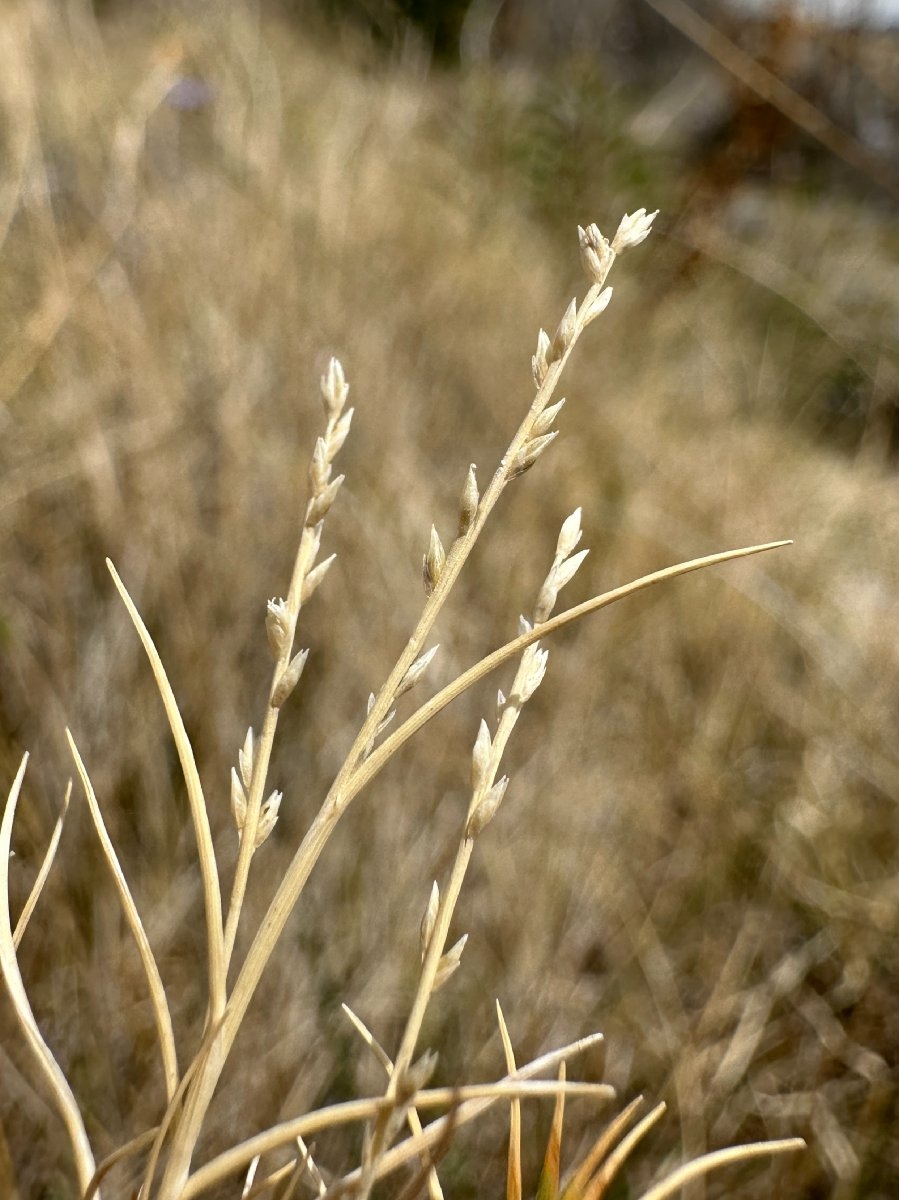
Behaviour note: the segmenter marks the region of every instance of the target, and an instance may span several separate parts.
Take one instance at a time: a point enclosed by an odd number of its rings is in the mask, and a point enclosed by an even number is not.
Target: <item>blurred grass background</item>
[[[252,877],[247,919],[257,919],[421,605],[420,560],[432,520],[449,537],[469,461],[486,482],[531,396],[530,357],[541,324],[551,330],[582,281],[574,225],[595,220],[610,234],[625,210],[662,207],[652,239],[615,266],[615,301],[574,355],[558,444],[505,498],[440,626],[439,683],[512,634],[546,573],[561,520],[580,503],[591,555],[571,589],[571,602],[678,559],[784,536],[794,547],[643,595],[556,638],[548,676],[512,746],[510,796],[477,852],[455,933],[471,933],[462,969],[437,999],[427,1032],[447,1084],[502,1070],[492,999],[500,996],[520,1059],[599,1027],[607,1037],[603,1072],[622,1094],[668,1100],[672,1112],[614,1195],[633,1196],[667,1164],[743,1138],[803,1134],[809,1152],[695,1186],[689,1196],[890,1197],[899,1179],[896,1073],[899,1044],[899,760],[897,602],[899,387],[896,194],[896,36],[703,10],[736,45],[822,107],[883,169],[846,164],[748,91],[644,4],[423,6],[103,5],[27,0],[0,9],[0,767],[9,782],[25,748],[32,752],[15,842],[13,911],[25,900],[71,769],[61,732],[67,722],[78,739],[168,983],[185,1060],[201,1029],[204,1001],[201,901],[180,775],[150,672],[103,564],[112,557],[156,639],[192,735],[225,875],[236,857],[227,778],[248,723],[260,721],[270,670],[263,628],[265,601],[286,587],[319,411],[317,379],[332,352],[344,361],[358,413],[340,463],[348,478],[324,534],[338,560],[298,635],[313,650],[300,692],[285,713],[271,781],[286,793],[280,825]],[[470,746],[494,686],[456,703],[355,804],[316,873],[236,1047],[202,1147],[203,1156],[287,1114],[382,1085],[338,1009],[345,999],[391,1049],[415,982],[420,915],[464,819]],[[49,887],[20,953],[35,1011],[84,1108],[98,1157],[158,1119],[163,1088],[141,973],[77,795]],[[51,1199],[74,1196],[67,1144],[2,1003],[0,1010],[0,1194]],[[500,1116],[449,1155],[444,1183],[455,1198],[503,1188]],[[602,1117],[574,1106],[568,1152]],[[534,1149],[549,1113],[527,1113]]]

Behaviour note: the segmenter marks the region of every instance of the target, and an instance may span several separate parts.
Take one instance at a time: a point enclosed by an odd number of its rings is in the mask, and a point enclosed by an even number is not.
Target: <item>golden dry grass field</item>
[[[699,200],[680,163],[629,141],[627,106],[575,65],[563,82],[493,68],[431,73],[414,52],[384,59],[347,32],[322,32],[235,6],[151,10],[97,24],[82,5],[30,0],[0,10],[0,770],[4,795],[29,750],[9,869],[13,920],[34,882],[69,776],[76,781],[57,859],[18,955],[36,1018],[74,1088],[97,1160],[160,1119],[165,1100],[146,985],[85,805],[63,730],[74,732],[167,987],[180,1055],[189,1063],[203,1030],[207,967],[200,881],[181,771],[148,661],[103,561],[110,556],[157,643],[193,745],[225,885],[238,857],[228,778],[248,727],[264,713],[271,671],[264,626],[267,599],[285,594],[302,522],[308,461],[322,422],[318,381],[334,353],[345,367],[356,415],[339,463],[347,478],[325,525],[322,554],[338,558],[301,618],[309,664],[281,720],[269,778],[284,794],[279,823],[251,871],[243,928],[254,929],[422,607],[421,562],[433,523],[449,544],[469,463],[485,487],[534,395],[530,361],[541,325],[552,334],[571,296],[585,294],[576,227],[594,221],[611,236],[623,212],[661,207],[652,236],[615,265],[611,306],[584,334],[564,379],[560,437],[500,501],[435,628],[442,649],[419,687],[423,698],[515,633],[547,573],[561,522],[579,505],[590,555],[567,590],[564,607],[669,564],[729,548],[789,538],[792,546],[664,584],[566,628],[551,640],[548,672],[509,745],[504,805],[477,843],[449,938],[470,934],[460,968],[431,1003],[421,1042],[439,1052],[440,1085],[497,1078],[505,1068],[493,1001],[500,998],[520,1062],[598,1029],[606,1042],[578,1075],[670,1107],[608,1194],[634,1198],[678,1162],[738,1142],[800,1135],[808,1149],[695,1181],[684,1195],[885,1200],[899,1190],[899,703],[899,502],[895,437],[899,384],[896,205],[840,187],[765,184]],[[340,1011],[345,1001],[393,1053],[419,974],[419,925],[433,880],[447,876],[466,814],[472,741],[508,679],[500,669],[425,726],[349,809],[317,866],[251,1005],[202,1133],[197,1162],[289,1115],[384,1089],[383,1073]],[[68,1200],[78,1194],[68,1141],[4,994],[0,1000],[0,1197]],[[440,1171],[453,1200],[503,1193],[506,1107],[459,1134]],[[594,1139],[609,1110],[570,1100],[562,1166]],[[524,1106],[525,1188],[534,1191],[551,1103]],[[360,1148],[355,1132],[322,1135],[315,1159],[340,1171]],[[140,1167],[129,1160],[105,1195],[131,1196]]]

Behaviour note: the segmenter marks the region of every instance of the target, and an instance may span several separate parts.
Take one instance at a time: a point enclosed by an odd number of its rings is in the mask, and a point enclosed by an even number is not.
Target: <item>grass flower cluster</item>
[[[97,1162],[77,1097],[35,1019],[17,956],[54,862],[72,785],[26,904],[15,917],[9,903],[14,821],[26,772],[27,754],[12,781],[0,829],[0,967],[24,1040],[67,1131],[81,1200],[102,1196],[113,1177],[128,1179],[142,1200],[184,1200],[209,1193],[287,1198],[309,1185],[320,1197],[367,1197],[382,1179],[402,1200],[441,1199],[440,1162],[466,1125],[500,1102],[509,1105],[507,1200],[522,1198],[521,1103],[529,1097],[553,1096],[556,1104],[538,1190],[541,1200],[599,1200],[665,1108],[661,1104],[641,1118],[639,1098],[613,1116],[563,1179],[559,1168],[566,1100],[581,1096],[607,1109],[617,1098],[608,1083],[569,1081],[567,1066],[601,1036],[592,1034],[519,1067],[501,1008],[496,1007],[506,1074],[488,1083],[433,1084],[438,1057],[421,1043],[425,1020],[434,996],[464,965],[467,934],[452,940],[451,929],[472,859],[503,804],[514,805],[515,783],[503,769],[508,746],[522,713],[547,675],[550,635],[578,619],[685,574],[786,545],[775,542],[716,553],[659,570],[558,612],[560,596],[584,563],[580,506],[563,521],[552,560],[518,633],[401,716],[401,697],[424,694],[439,647],[431,644],[434,627],[493,509],[517,479],[543,459],[555,439],[565,400],[557,396],[561,376],[583,332],[607,309],[613,293],[606,280],[618,256],[647,239],[655,216],[641,209],[623,218],[613,239],[606,239],[595,224],[579,230],[581,257],[590,284],[585,297],[568,305],[552,338],[541,329],[532,361],[534,394],[506,450],[482,491],[475,465],[461,469],[458,511],[441,522],[444,538],[434,524],[422,553],[423,607],[403,649],[378,691],[371,694],[353,741],[257,925],[247,930],[245,901],[254,871],[264,871],[266,850],[286,801],[269,779],[280,718],[301,685],[310,650],[299,646],[305,606],[324,585],[335,556],[321,557],[324,534],[345,477],[335,472],[354,417],[343,367],[332,358],[321,381],[324,427],[312,450],[298,548],[284,596],[269,600],[264,625],[273,664],[265,709],[248,729],[231,771],[230,807],[239,848],[229,880],[220,862],[210,827],[228,797],[205,795],[190,736],[151,632],[112,562],[109,571],[142,644],[168,719],[186,789],[202,886],[208,989],[203,1024],[175,1033],[168,989],[109,832],[88,768],[70,731],[68,743],[100,846],[138,952],[154,1017],[161,1082],[157,1122]],[[420,968],[402,1028],[390,1051],[362,1015],[343,1006],[363,1053],[373,1055],[385,1075],[381,1094],[329,1105],[285,1119],[202,1162],[196,1152],[221,1076],[265,972],[290,921],[302,922],[304,893],[310,876],[349,807],[409,739],[463,693],[506,666],[510,673],[476,729],[467,770],[469,799],[458,825],[458,843],[445,873],[421,899]],[[791,1138],[719,1150],[689,1161],[643,1193],[643,1200],[661,1200],[709,1171],[750,1158],[797,1150],[803,1141]],[[363,1127],[357,1161],[325,1161],[309,1143],[326,1130],[351,1125]],[[190,1042],[188,1061],[179,1061],[177,1043]]]

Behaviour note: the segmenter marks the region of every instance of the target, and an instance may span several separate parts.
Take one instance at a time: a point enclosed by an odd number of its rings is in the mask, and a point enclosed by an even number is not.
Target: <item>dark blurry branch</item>
[[[794,90],[697,13],[683,0],[644,0],[649,6],[732,75],[842,161],[869,178],[895,199],[899,200],[899,175],[879,157],[872,153],[819,109]]]

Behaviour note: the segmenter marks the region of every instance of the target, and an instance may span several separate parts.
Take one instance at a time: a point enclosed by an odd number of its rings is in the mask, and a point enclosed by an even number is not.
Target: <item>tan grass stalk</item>
[[[685,1164],[673,1172],[662,1181],[643,1194],[640,1200],[666,1200],[692,1181],[720,1167],[733,1165],[756,1158],[794,1152],[804,1149],[806,1144],[801,1137],[781,1140],[753,1143],[712,1152]]]
[[[332,1127],[370,1120],[395,1108],[390,1100],[380,1096],[332,1105],[276,1125],[218,1156],[192,1174],[182,1193],[183,1200],[189,1200],[244,1168],[255,1155],[267,1153],[303,1136]],[[466,1102],[494,1102],[515,1097],[538,1098],[563,1094],[606,1100],[615,1099],[615,1090],[607,1084],[507,1078],[493,1083],[426,1089],[415,1094],[415,1104],[419,1109],[459,1107],[456,1114],[441,1121],[473,1119],[478,1113],[465,1114],[462,1109]],[[433,1122],[441,1127],[432,1135],[432,1126],[426,1126],[421,1137],[411,1138],[411,1155],[421,1155],[434,1140],[445,1132],[445,1124]],[[379,1165],[378,1178],[385,1173],[386,1155]]]
[[[17,922],[13,935],[13,944],[17,950],[42,892],[55,858],[70,800],[72,789],[72,781],[68,780],[59,815],[37,876]]]
[[[24,1034],[26,1042],[46,1082],[69,1135],[80,1189],[86,1189],[95,1171],[94,1158],[76,1099],[57,1061],[41,1035],[29,1002],[18,964],[13,936],[9,903],[9,866],[12,832],[17,804],[29,756],[25,753],[7,798],[0,829],[0,971],[6,984],[15,1013]]]
[[[178,1088],[179,1076],[171,1016],[162,980],[139,913],[105,825],[94,789],[71,732],[66,728],[66,735],[85,794],[92,819],[105,857],[113,878],[126,921],[134,938],[146,977],[163,1065],[167,1101],[171,1101]]]
[[[220,1016],[225,1004],[226,970],[223,941],[221,896],[218,872],[205,800],[191,745],[173,691],[153,640],[126,588],[111,561],[107,558],[107,566],[147,654],[175,742],[186,786],[197,846],[199,867],[202,878],[207,935],[207,951],[210,995],[209,1000],[210,1017],[214,1022]]]

